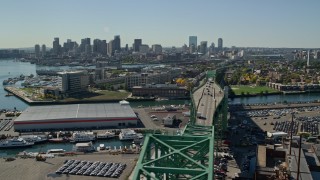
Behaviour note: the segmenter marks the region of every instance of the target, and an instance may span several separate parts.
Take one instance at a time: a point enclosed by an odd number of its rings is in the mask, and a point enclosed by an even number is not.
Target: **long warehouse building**
[[[64,130],[90,129],[109,128],[119,128],[123,127],[136,126],[138,119],[132,108],[130,107],[129,103],[125,101],[121,101],[120,103],[87,104],[77,104],[61,105],[39,106],[31,106],[26,109],[18,118],[14,120],[14,127],[15,131],[23,132],[24,131],[41,131]]]

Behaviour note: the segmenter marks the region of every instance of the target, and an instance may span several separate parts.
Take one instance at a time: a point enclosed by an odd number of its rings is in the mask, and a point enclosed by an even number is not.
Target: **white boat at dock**
[[[119,135],[119,140],[132,140],[138,137],[137,133],[133,130],[129,129],[122,129]]]
[[[95,135],[91,132],[87,133],[89,132],[76,132],[75,134],[74,132],[70,141],[71,142],[86,142],[95,141],[96,139]]]
[[[47,154],[61,154],[65,153],[65,150],[63,149],[49,149],[47,152]]]
[[[34,145],[34,143],[32,142],[28,142],[21,138],[14,138],[12,139],[8,139],[0,141],[0,148],[17,148],[28,147]]]
[[[100,133],[102,134],[98,133],[97,135],[97,139],[107,139],[114,138],[115,137],[115,133],[110,131],[106,131],[105,133]]]
[[[35,135],[24,135],[19,137],[21,138],[28,142],[33,142],[35,144],[43,143],[48,141],[48,139],[45,135],[41,136]]]
[[[77,143],[77,144],[73,146],[73,151],[78,152],[90,152],[95,151],[95,149],[92,143],[93,142],[88,142],[86,143]]]

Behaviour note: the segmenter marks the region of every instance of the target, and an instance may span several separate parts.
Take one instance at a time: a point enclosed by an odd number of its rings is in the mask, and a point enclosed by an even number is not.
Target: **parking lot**
[[[290,133],[292,114],[294,114],[294,118],[293,128],[294,134],[298,134],[300,132],[308,132],[312,135],[315,136],[319,135],[320,111],[320,106],[308,107],[285,108],[279,109],[272,109],[271,104],[268,109],[252,110],[239,110],[235,111],[234,108],[230,113],[230,118],[228,126],[228,132],[225,140],[229,143],[219,143],[220,147],[224,146],[229,148],[227,152],[233,155],[235,164],[231,162],[234,160],[229,160],[228,165],[227,179],[234,178],[240,171],[242,176],[250,177],[250,164],[255,157],[256,149],[256,144],[265,144],[266,131],[271,132],[283,131],[284,132]]]

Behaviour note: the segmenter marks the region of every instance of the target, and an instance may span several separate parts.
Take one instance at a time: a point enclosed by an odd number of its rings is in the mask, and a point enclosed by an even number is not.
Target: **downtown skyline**
[[[184,44],[188,44],[188,38],[193,35],[198,37],[198,42],[205,41],[217,44],[218,38],[224,38],[224,46],[229,47],[233,46],[242,47],[263,47],[320,48],[320,38],[317,34],[320,30],[320,26],[317,22],[318,18],[317,8],[320,3],[314,0],[307,3],[296,1],[283,1],[279,2],[275,0],[265,2],[245,1],[224,2],[214,1],[186,1],[182,4],[178,1],[130,1],[92,1],[88,2],[82,1],[44,2],[37,0],[24,1],[0,1],[0,15],[4,17],[0,31],[0,48],[14,48],[31,47],[35,44],[45,44],[51,48],[53,38],[58,37],[63,41],[67,39],[78,41],[85,37],[110,40],[116,35],[120,35],[122,46],[127,44],[131,47],[134,39],[143,39],[144,44],[161,44],[164,48],[173,46],[180,47]]]

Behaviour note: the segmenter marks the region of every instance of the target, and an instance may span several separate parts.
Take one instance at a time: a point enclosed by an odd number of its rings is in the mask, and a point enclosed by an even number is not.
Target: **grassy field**
[[[96,91],[80,95],[75,97],[70,97],[63,100],[66,101],[75,101],[82,100],[86,101],[103,100],[118,100],[127,98],[130,93],[128,92],[109,91],[107,91],[109,90],[98,90]]]
[[[266,86],[250,86],[243,85],[239,86],[231,86],[231,88],[235,95],[242,95],[240,94],[248,95],[248,94],[252,95],[261,94],[263,91],[263,94],[279,92],[279,91],[276,90],[268,87]]]

